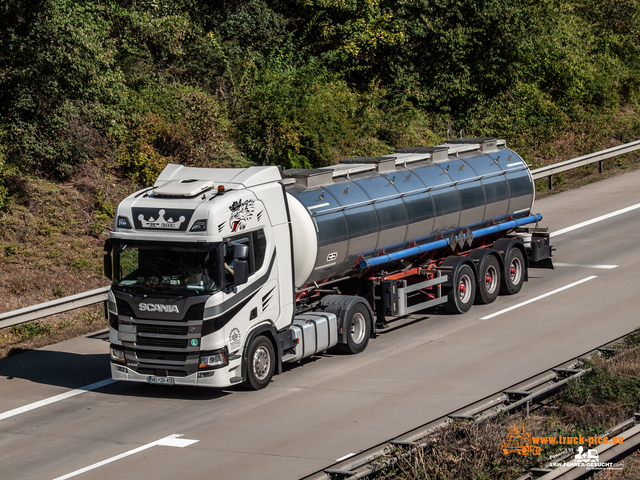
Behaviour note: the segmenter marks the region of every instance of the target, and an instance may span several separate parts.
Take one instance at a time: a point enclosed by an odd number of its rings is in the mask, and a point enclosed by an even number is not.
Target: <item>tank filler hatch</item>
[[[379,173],[387,172],[396,170],[396,156],[384,156],[382,157],[353,157],[339,160],[340,165],[345,165],[370,164],[374,165],[376,171]]]
[[[467,145],[471,144],[475,145],[479,145],[481,153],[487,153],[497,151],[498,149],[499,140],[495,138],[473,137],[463,137],[461,138],[456,138],[447,140],[447,144],[462,144]],[[502,141],[503,146],[504,145],[505,141]]]
[[[448,159],[449,151],[449,147],[445,146],[434,146],[430,147],[408,147],[397,149],[394,151],[399,154],[428,154],[432,162],[437,163],[441,161],[445,161]]]

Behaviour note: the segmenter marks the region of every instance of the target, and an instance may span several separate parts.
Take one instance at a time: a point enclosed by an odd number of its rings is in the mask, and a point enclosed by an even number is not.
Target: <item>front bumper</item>
[[[182,377],[165,377],[173,379],[174,385],[201,386],[222,388],[230,386],[241,382],[239,379],[241,370],[240,365],[240,359],[232,361],[229,365],[224,368],[213,370],[198,372]],[[111,376],[113,380],[146,383],[150,383],[149,379],[151,375],[140,374],[124,365],[111,362]],[[197,376],[199,375],[206,374],[211,376]]]

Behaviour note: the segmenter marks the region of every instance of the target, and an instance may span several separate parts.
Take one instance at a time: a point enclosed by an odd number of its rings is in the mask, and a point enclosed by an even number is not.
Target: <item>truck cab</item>
[[[246,380],[245,364],[251,340],[259,334],[268,339],[273,353],[279,348],[278,332],[291,323],[294,309],[294,291],[292,271],[291,233],[279,167],[253,167],[246,169],[195,169],[169,164],[152,187],[132,194],[118,205],[114,229],[105,246],[105,270],[110,273],[113,281],[107,304],[110,329],[111,369],[113,379],[149,383],[224,387]],[[278,366],[272,354],[264,377],[268,378]],[[256,346],[258,364],[266,346]]]

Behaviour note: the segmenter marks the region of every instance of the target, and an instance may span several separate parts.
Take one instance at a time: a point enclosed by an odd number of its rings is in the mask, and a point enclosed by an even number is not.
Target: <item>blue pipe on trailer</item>
[[[359,268],[364,269],[382,265],[403,259],[404,258],[417,255],[449,246],[449,239],[442,239],[437,241],[417,246],[389,254],[387,254],[360,261]],[[543,217],[539,214],[535,214],[516,220],[509,221],[504,223],[487,227],[471,232],[474,238],[477,238],[512,229],[527,224],[539,222]]]

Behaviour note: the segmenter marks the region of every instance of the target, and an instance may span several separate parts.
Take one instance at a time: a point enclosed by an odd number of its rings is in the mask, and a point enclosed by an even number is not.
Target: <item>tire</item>
[[[341,351],[351,354],[356,354],[360,353],[366,349],[371,333],[371,323],[368,310],[363,304],[356,304],[351,310],[348,317],[345,322],[344,328],[347,333],[347,343],[339,345]]]
[[[445,305],[448,310],[453,313],[466,313],[471,307],[475,298],[476,281],[474,271],[469,265],[463,264],[459,264],[459,268],[456,269],[453,276],[453,287],[448,294],[448,300]]]
[[[500,293],[507,295],[512,295],[516,294],[521,290],[524,280],[526,266],[522,252],[517,248],[515,247],[510,250],[505,258]]]
[[[270,382],[274,374],[276,360],[273,346],[270,340],[260,334],[252,340],[248,351],[247,360],[247,375],[246,386],[253,390],[259,390],[266,387]]]
[[[501,286],[501,269],[497,258],[493,255],[487,255],[481,270],[478,274],[476,295],[475,296],[475,302],[478,304],[490,304],[495,300],[500,292]]]

